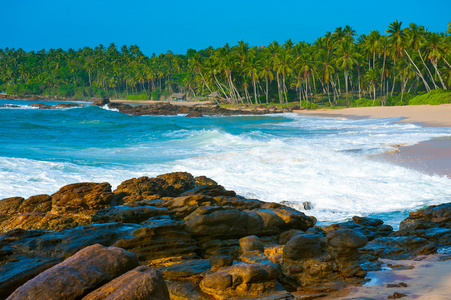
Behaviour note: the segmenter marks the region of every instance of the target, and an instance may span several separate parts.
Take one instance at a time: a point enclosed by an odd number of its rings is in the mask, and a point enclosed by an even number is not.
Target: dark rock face
[[[162,274],[159,270],[151,269],[145,266],[139,266],[116,278],[99,288],[85,296],[83,300],[119,299],[134,300],[148,299],[151,300],[168,300],[170,299],[168,290]]]
[[[56,294],[69,299],[68,293],[79,299],[168,299],[169,295],[175,299],[231,299],[245,296],[249,299],[292,299],[296,290],[302,293],[326,293],[343,288],[348,283],[357,284],[362,283],[367,271],[380,269],[378,258],[403,259],[433,253],[441,246],[451,244],[450,204],[429,207],[411,214],[396,232],[381,220],[355,216],[351,221],[323,227],[315,226],[315,219],[280,203],[269,203],[240,196],[204,176],[196,177],[184,172],[176,172],[153,177],[134,178],[122,182],[114,192],[108,183],[78,183],[65,186],[53,195],[38,195],[28,198],[14,197],[0,200],[0,273],[0,298],[13,298],[39,297],[40,293],[49,293],[50,286],[55,287]],[[117,267],[111,253],[133,253],[133,262],[126,263],[127,268]],[[76,271],[70,277],[65,271],[69,267]],[[64,288],[68,281],[75,282],[68,288]]]
[[[76,299],[85,295],[90,291],[115,278],[133,268],[138,266],[138,260],[135,254],[116,247],[110,247],[106,248],[97,244],[85,248],[63,262],[43,272],[17,289],[8,299],[42,299],[47,298],[51,295],[55,295],[55,299]]]
[[[95,101],[90,104],[93,106],[98,106],[103,107],[103,106],[111,104],[110,100],[107,98],[102,98],[104,99],[100,99]]]
[[[396,236],[416,236],[424,238],[431,242],[435,243],[438,246],[451,245],[451,203],[446,203],[448,204],[435,205],[427,207],[427,208],[410,213],[408,218],[402,221],[398,231],[393,234]]]
[[[128,224],[127,226],[116,224],[103,224],[101,225],[92,225],[54,232],[42,230],[32,230],[14,229],[0,236],[0,297],[4,297],[10,294],[17,288],[40,273],[53,266],[85,247],[99,243],[107,246],[111,245],[116,241],[122,238],[131,238],[130,230],[134,228]],[[135,229],[139,226],[135,225]]]
[[[175,105],[168,103],[159,103],[148,105],[131,106],[126,104],[112,103],[107,99],[103,99],[94,102],[90,105],[94,105],[102,107],[106,105],[111,108],[117,108],[120,112],[131,115],[172,115],[185,114],[189,117],[201,117],[205,115],[222,115],[226,116],[235,115],[262,115],[270,112],[266,110],[231,110],[218,107],[220,106],[198,107],[191,107]]]

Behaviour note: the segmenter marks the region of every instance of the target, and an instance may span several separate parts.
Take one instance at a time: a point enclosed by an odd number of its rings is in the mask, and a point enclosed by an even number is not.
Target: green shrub
[[[409,105],[423,105],[427,104],[432,105],[438,105],[442,104],[451,103],[451,92],[440,89],[436,89],[429,92],[425,94],[417,96],[410,100],[409,101]]]
[[[160,88],[158,88],[154,89],[150,94],[151,94],[151,99],[154,100],[159,100],[161,93],[161,92]]]
[[[149,100],[149,97],[145,94],[141,94],[139,95],[130,95],[126,97],[126,100]]]
[[[386,102],[386,106],[401,106],[408,105],[409,101],[410,100],[416,97],[416,96],[410,93],[404,93],[403,95],[401,94],[396,95],[398,96],[389,97]],[[402,96],[402,101],[401,99]]]
[[[371,99],[363,98],[359,98],[361,99],[355,100],[350,102],[350,107],[369,107],[373,106],[373,100]],[[374,106],[380,106],[380,100],[376,100],[375,102],[374,100]]]

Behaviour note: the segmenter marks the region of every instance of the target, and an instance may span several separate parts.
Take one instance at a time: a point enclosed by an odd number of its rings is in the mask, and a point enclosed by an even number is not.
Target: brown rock
[[[295,236],[286,243],[283,249],[283,255],[284,259],[295,260],[306,258],[310,258],[321,255],[322,251],[320,245],[320,236],[313,234],[302,234]]]
[[[90,291],[119,276],[131,269],[139,265],[136,255],[132,253],[116,247],[105,247],[97,244],[85,248],[63,262],[43,272],[16,290],[8,299],[77,299],[85,295]]]
[[[10,197],[12,198],[7,198],[0,200],[0,214],[10,215],[15,214],[16,214],[18,209],[25,199],[21,197]]]
[[[39,229],[46,230],[60,230],[74,227],[80,225],[76,221],[71,218],[66,217],[48,213],[46,214],[34,212],[35,213],[29,213],[17,215],[10,218],[0,223],[0,232],[6,232],[13,229],[18,228],[28,230],[35,230]]]
[[[95,101],[90,104],[93,106],[98,106],[102,107],[106,105],[110,104],[110,100],[107,98],[102,98],[104,99],[100,99]]]
[[[256,236],[254,235],[250,235],[252,236],[247,236],[240,239],[239,238],[240,247],[243,253],[245,252],[252,251],[258,251],[263,252],[264,250],[264,246],[260,239]]]
[[[206,185],[210,185],[215,186],[213,185],[218,185],[217,182],[205,176],[197,176],[199,177],[195,177],[194,179],[198,187]]]
[[[209,259],[210,261],[211,267],[213,271],[214,271],[220,268],[228,266],[231,266],[233,262],[233,258],[229,256],[214,256]]]
[[[153,300],[169,300],[169,293],[166,284],[160,271],[143,266],[139,266],[116,278],[84,297],[83,300],[109,299],[128,300],[140,300],[144,299]]]
[[[113,193],[111,191],[111,185],[108,183],[77,183],[64,186],[59,191],[52,195],[52,213],[59,214],[68,214],[82,222],[89,223],[91,222],[91,217],[96,211],[109,206],[114,197]]]
[[[45,213],[50,211],[52,207],[52,199],[49,195],[43,194],[39,195],[36,195],[29,198],[23,201],[18,210],[18,213],[25,213],[36,212]]]
[[[114,245],[136,253],[139,257],[140,261],[145,262],[149,266],[169,265],[180,262],[184,258],[198,258],[198,253],[200,249],[197,243],[188,232],[184,230],[185,225],[179,221],[171,220],[168,216],[152,218],[141,224],[146,227],[137,229],[133,233],[133,238],[120,240]]]

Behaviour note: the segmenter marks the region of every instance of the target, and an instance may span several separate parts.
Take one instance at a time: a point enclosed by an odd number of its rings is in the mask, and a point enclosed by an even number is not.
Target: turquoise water
[[[90,106],[80,108],[45,110],[29,108],[30,101],[0,100],[0,104],[17,104],[20,108],[0,108],[0,198],[15,196],[29,196],[42,193],[53,194],[63,185],[80,181],[110,182],[114,188],[122,181],[133,177],[152,176],[175,171],[187,171],[196,176],[205,175],[246,197],[275,202],[287,201],[294,207],[302,209],[302,202],[311,202],[315,208],[307,213],[324,222],[337,222],[356,215],[380,217],[390,224],[395,226],[412,210],[428,205],[451,201],[450,178],[434,176],[386,163],[369,160],[367,156],[393,150],[393,144],[412,144],[435,137],[451,136],[451,128],[423,128],[415,124],[393,123],[397,118],[352,120],[300,116],[295,114],[251,116],[188,118],[184,116],[128,116],[113,110]],[[45,102],[54,106],[59,102]]]

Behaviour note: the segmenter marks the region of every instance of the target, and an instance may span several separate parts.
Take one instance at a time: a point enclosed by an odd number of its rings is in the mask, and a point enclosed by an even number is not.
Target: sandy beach
[[[409,123],[418,123],[424,126],[451,127],[451,104],[433,106],[429,105],[407,106],[383,107],[371,107],[351,108],[335,110],[328,109],[310,110],[301,110],[296,112],[303,115],[307,115],[323,117],[352,118],[404,118],[396,122]],[[451,136],[422,142],[415,145],[399,145],[397,151],[372,157],[372,159],[388,161],[392,163],[420,171],[430,175],[438,175],[451,177]]]
[[[401,106],[379,107],[364,107],[350,108],[335,110],[330,109],[308,110],[295,111],[301,114],[328,117],[346,117],[350,118],[355,117],[380,118],[386,118],[401,117],[405,119],[399,121],[399,122],[410,123],[420,123],[424,126],[440,126],[451,127],[451,104],[444,104],[435,106],[429,105]]]

